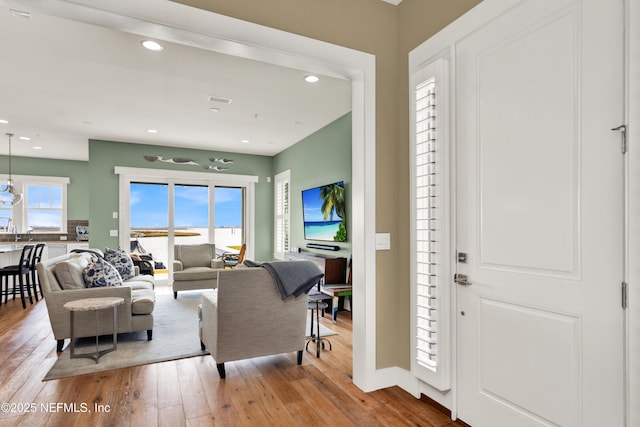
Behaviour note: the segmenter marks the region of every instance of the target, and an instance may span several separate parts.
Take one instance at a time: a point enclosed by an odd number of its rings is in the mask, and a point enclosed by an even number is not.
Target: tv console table
[[[321,292],[332,297],[332,319],[334,323],[336,322],[339,303],[339,298],[345,296],[352,295],[352,286],[346,282],[346,270],[347,258],[308,252],[291,252],[286,254],[285,259],[297,261],[313,261],[324,273],[324,277],[320,289]]]

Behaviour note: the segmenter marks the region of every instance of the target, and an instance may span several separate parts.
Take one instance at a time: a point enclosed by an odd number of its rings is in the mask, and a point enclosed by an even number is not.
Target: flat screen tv
[[[308,189],[302,191],[303,218],[304,228],[304,236],[306,240],[313,240],[337,242],[347,242],[347,237],[345,207],[345,200],[344,183],[341,181],[332,184],[324,185]]]

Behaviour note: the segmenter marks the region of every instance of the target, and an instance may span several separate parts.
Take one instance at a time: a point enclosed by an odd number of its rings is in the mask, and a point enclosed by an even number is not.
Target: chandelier
[[[8,137],[9,143],[9,177],[6,184],[1,187],[0,192],[0,206],[6,207],[15,205],[19,203],[22,199],[22,194],[15,191],[14,184],[12,177],[11,160],[12,160],[11,149],[11,139],[14,135],[11,133],[5,133]]]

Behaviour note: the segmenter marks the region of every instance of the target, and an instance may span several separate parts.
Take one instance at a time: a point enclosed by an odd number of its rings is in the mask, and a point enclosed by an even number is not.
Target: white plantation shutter
[[[416,344],[417,350],[416,359],[418,363],[431,369],[437,370],[437,312],[436,307],[438,271],[438,221],[437,209],[440,201],[438,197],[437,174],[438,164],[436,160],[435,97],[436,87],[434,77],[416,87],[416,182],[415,214],[416,264]]]
[[[412,100],[411,195],[412,258],[411,265],[412,287],[412,372],[421,379],[439,389],[447,389],[449,385],[449,352],[448,285],[449,281],[448,242],[448,198],[446,193],[448,182],[446,177],[448,160],[446,140],[447,91],[445,81],[446,65],[443,60],[438,60],[412,77]]]
[[[274,183],[274,216],[275,220],[274,229],[274,257],[277,259],[285,259],[285,253],[289,251],[290,225],[290,214],[289,210],[290,204],[290,171],[288,170],[275,176]]]

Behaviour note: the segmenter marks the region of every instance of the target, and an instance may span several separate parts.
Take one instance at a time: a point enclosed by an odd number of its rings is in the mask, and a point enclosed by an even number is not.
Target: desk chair
[[[19,264],[7,266],[0,269],[0,285],[2,289],[0,295],[0,299],[3,294],[5,298],[5,305],[8,301],[9,289],[9,277],[12,277],[13,281],[13,286],[12,290],[13,298],[15,301],[16,289],[16,276],[18,279],[19,288],[23,309],[26,309],[25,290],[25,279],[28,284],[28,276],[30,268],[31,255],[35,245],[24,245],[22,251]],[[33,300],[31,294],[31,290],[29,286],[27,286],[28,295],[31,304],[33,304]]]

